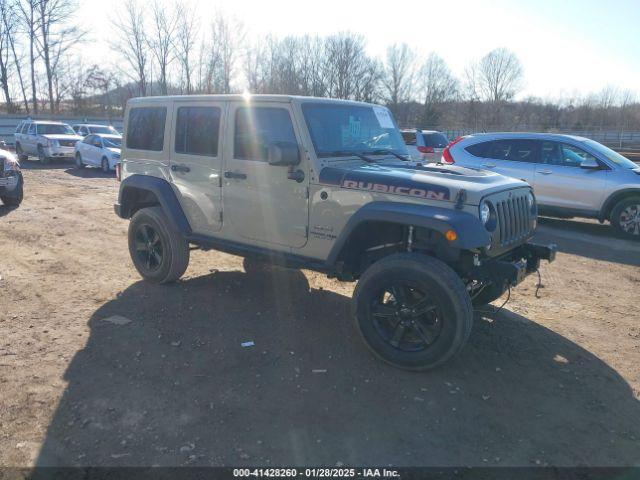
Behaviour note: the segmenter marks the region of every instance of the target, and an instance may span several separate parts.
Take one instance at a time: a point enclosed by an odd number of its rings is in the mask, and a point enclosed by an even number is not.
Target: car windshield
[[[305,103],[302,107],[306,123],[312,139],[316,154],[320,157],[346,156],[356,154],[374,154],[378,151],[388,150],[406,156],[407,151],[403,140],[388,109],[376,106],[340,104],[332,103]]]
[[[447,138],[444,134],[440,133],[427,133],[423,134],[424,142],[425,142],[425,146],[429,147],[438,148],[445,148],[449,142]]]
[[[636,169],[640,167],[639,165],[620,154],[609,148],[593,140],[586,140],[585,144],[589,146],[604,156],[609,160],[619,166],[624,167],[622,168]]]
[[[111,126],[91,126],[90,129],[92,134],[118,134],[118,132]]]
[[[111,138],[103,137],[103,143],[106,148],[121,148],[121,143],[122,139],[120,138]]]
[[[77,135],[76,133],[69,125],[63,124],[37,124],[37,133],[42,135],[51,134]]]

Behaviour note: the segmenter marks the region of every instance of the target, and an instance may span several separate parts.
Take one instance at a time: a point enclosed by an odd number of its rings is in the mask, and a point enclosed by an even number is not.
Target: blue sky
[[[424,59],[432,50],[441,55],[456,74],[461,75],[466,65],[494,48],[506,47],[514,51],[523,63],[526,81],[521,96],[532,95],[557,99],[600,90],[607,85],[640,91],[640,0],[555,0],[482,0],[431,1],[291,0],[183,0],[198,10],[204,30],[216,8],[243,21],[250,38],[270,33],[277,36],[311,34],[324,35],[344,30],[350,30],[365,35],[370,54],[383,58],[387,44],[406,41]],[[108,22],[94,23],[95,12],[105,9],[105,0],[82,0],[78,12],[81,22],[91,26],[91,48],[82,48],[92,61],[116,61],[117,56],[109,51],[108,39],[112,32]],[[110,16],[122,6],[122,0],[111,0],[106,15]],[[171,0],[164,0],[165,4],[172,5]]]

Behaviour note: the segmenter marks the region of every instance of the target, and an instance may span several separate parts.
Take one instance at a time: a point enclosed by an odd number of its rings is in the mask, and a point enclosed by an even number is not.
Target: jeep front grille
[[[527,204],[527,192],[515,194],[515,192],[511,197],[498,201],[495,206],[496,207],[497,221],[498,242],[501,247],[507,247],[519,243],[527,238],[531,234],[532,226],[532,214]]]

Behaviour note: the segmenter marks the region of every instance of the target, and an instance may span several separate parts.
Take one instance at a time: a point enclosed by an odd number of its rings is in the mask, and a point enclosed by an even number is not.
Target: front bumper
[[[45,148],[45,153],[47,157],[58,158],[73,158],[75,155],[75,147],[66,147],[61,146],[57,147],[49,147]]]
[[[474,278],[482,282],[490,282],[493,284],[504,286],[505,288],[515,286],[522,282],[529,274],[535,272],[539,269],[541,260],[547,260],[549,263],[555,260],[557,248],[555,244],[543,245],[530,242],[522,245],[510,251],[506,254],[496,259],[487,260],[476,268]]]

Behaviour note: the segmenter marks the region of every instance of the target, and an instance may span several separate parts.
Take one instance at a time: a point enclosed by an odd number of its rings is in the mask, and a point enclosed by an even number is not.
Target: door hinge
[[[223,223],[223,211],[220,211],[219,214],[219,222],[222,223]]]
[[[222,177],[220,174],[218,177],[218,181],[219,187],[222,187],[223,186]]]
[[[306,194],[305,198],[308,199],[309,199],[310,194],[309,189],[309,187],[305,187],[305,196]]]

